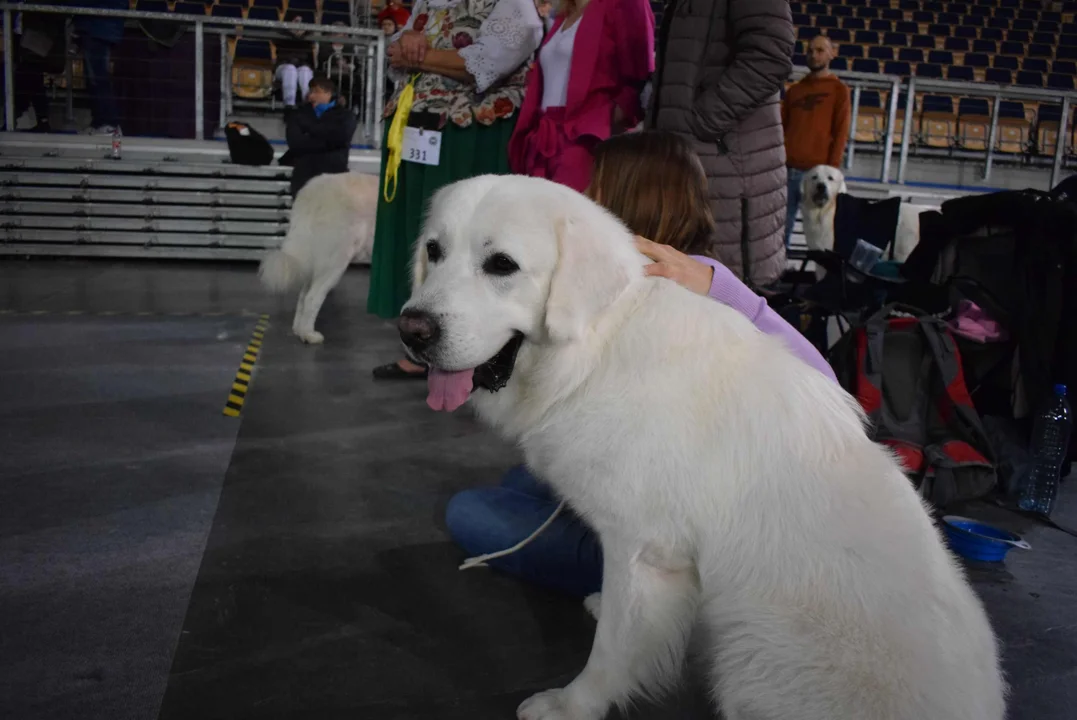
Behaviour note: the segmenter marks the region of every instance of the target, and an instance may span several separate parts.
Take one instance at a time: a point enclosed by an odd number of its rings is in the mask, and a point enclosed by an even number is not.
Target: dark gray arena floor
[[[423,383],[374,383],[369,369],[397,356],[393,327],[364,313],[367,273],[354,269],[330,297],[319,321],[327,345],[306,348],[289,336],[291,304],[263,296],[252,265],[4,260],[0,266],[0,716],[20,720],[273,718],[508,719],[529,693],[568,681],[586,660],[594,624],[580,604],[483,570],[457,572],[461,555],[447,539],[442,520],[444,504],[456,490],[495,480],[518,457],[465,414],[443,415],[425,408]],[[969,568],[1003,643],[1012,689],[1010,720],[1072,719],[1077,701],[1077,539],[1003,515],[1001,522],[1025,533],[1034,550],[1010,553],[1005,565]],[[222,412],[261,312],[271,320],[239,418]],[[632,718],[710,718],[699,693],[686,690],[662,706],[640,708]],[[1067,482],[1057,519],[1077,525],[1077,488]]]

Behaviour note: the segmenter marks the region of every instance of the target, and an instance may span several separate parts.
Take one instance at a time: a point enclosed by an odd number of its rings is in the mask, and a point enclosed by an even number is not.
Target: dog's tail
[[[259,268],[259,277],[263,286],[272,293],[283,293],[299,285],[307,273],[298,259],[282,250],[276,250],[269,253],[262,261]]]

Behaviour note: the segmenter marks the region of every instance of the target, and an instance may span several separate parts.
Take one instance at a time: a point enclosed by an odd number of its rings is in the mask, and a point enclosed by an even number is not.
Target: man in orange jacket
[[[787,159],[787,216],[785,232],[785,244],[788,249],[792,229],[801,198],[801,184],[803,173],[818,165],[840,167],[849,132],[850,118],[850,90],[828,68],[835,53],[832,43],[827,37],[820,35],[812,39],[807,50],[807,63],[810,73],[788,90],[782,104],[782,118]]]

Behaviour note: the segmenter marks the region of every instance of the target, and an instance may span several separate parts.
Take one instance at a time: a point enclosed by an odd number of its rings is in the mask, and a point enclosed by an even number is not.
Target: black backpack
[[[244,123],[230,122],[225,129],[225,133],[231,160],[235,164],[255,166],[270,165],[274,157],[274,150],[266,137],[250,126]]]

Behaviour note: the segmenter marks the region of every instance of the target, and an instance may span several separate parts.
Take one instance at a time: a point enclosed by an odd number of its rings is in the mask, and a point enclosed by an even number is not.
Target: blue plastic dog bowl
[[[952,549],[959,555],[970,560],[992,562],[1002,562],[1009,550],[1015,547],[1027,550],[1032,547],[1016,534],[964,517],[949,515],[943,517],[944,532]]]

